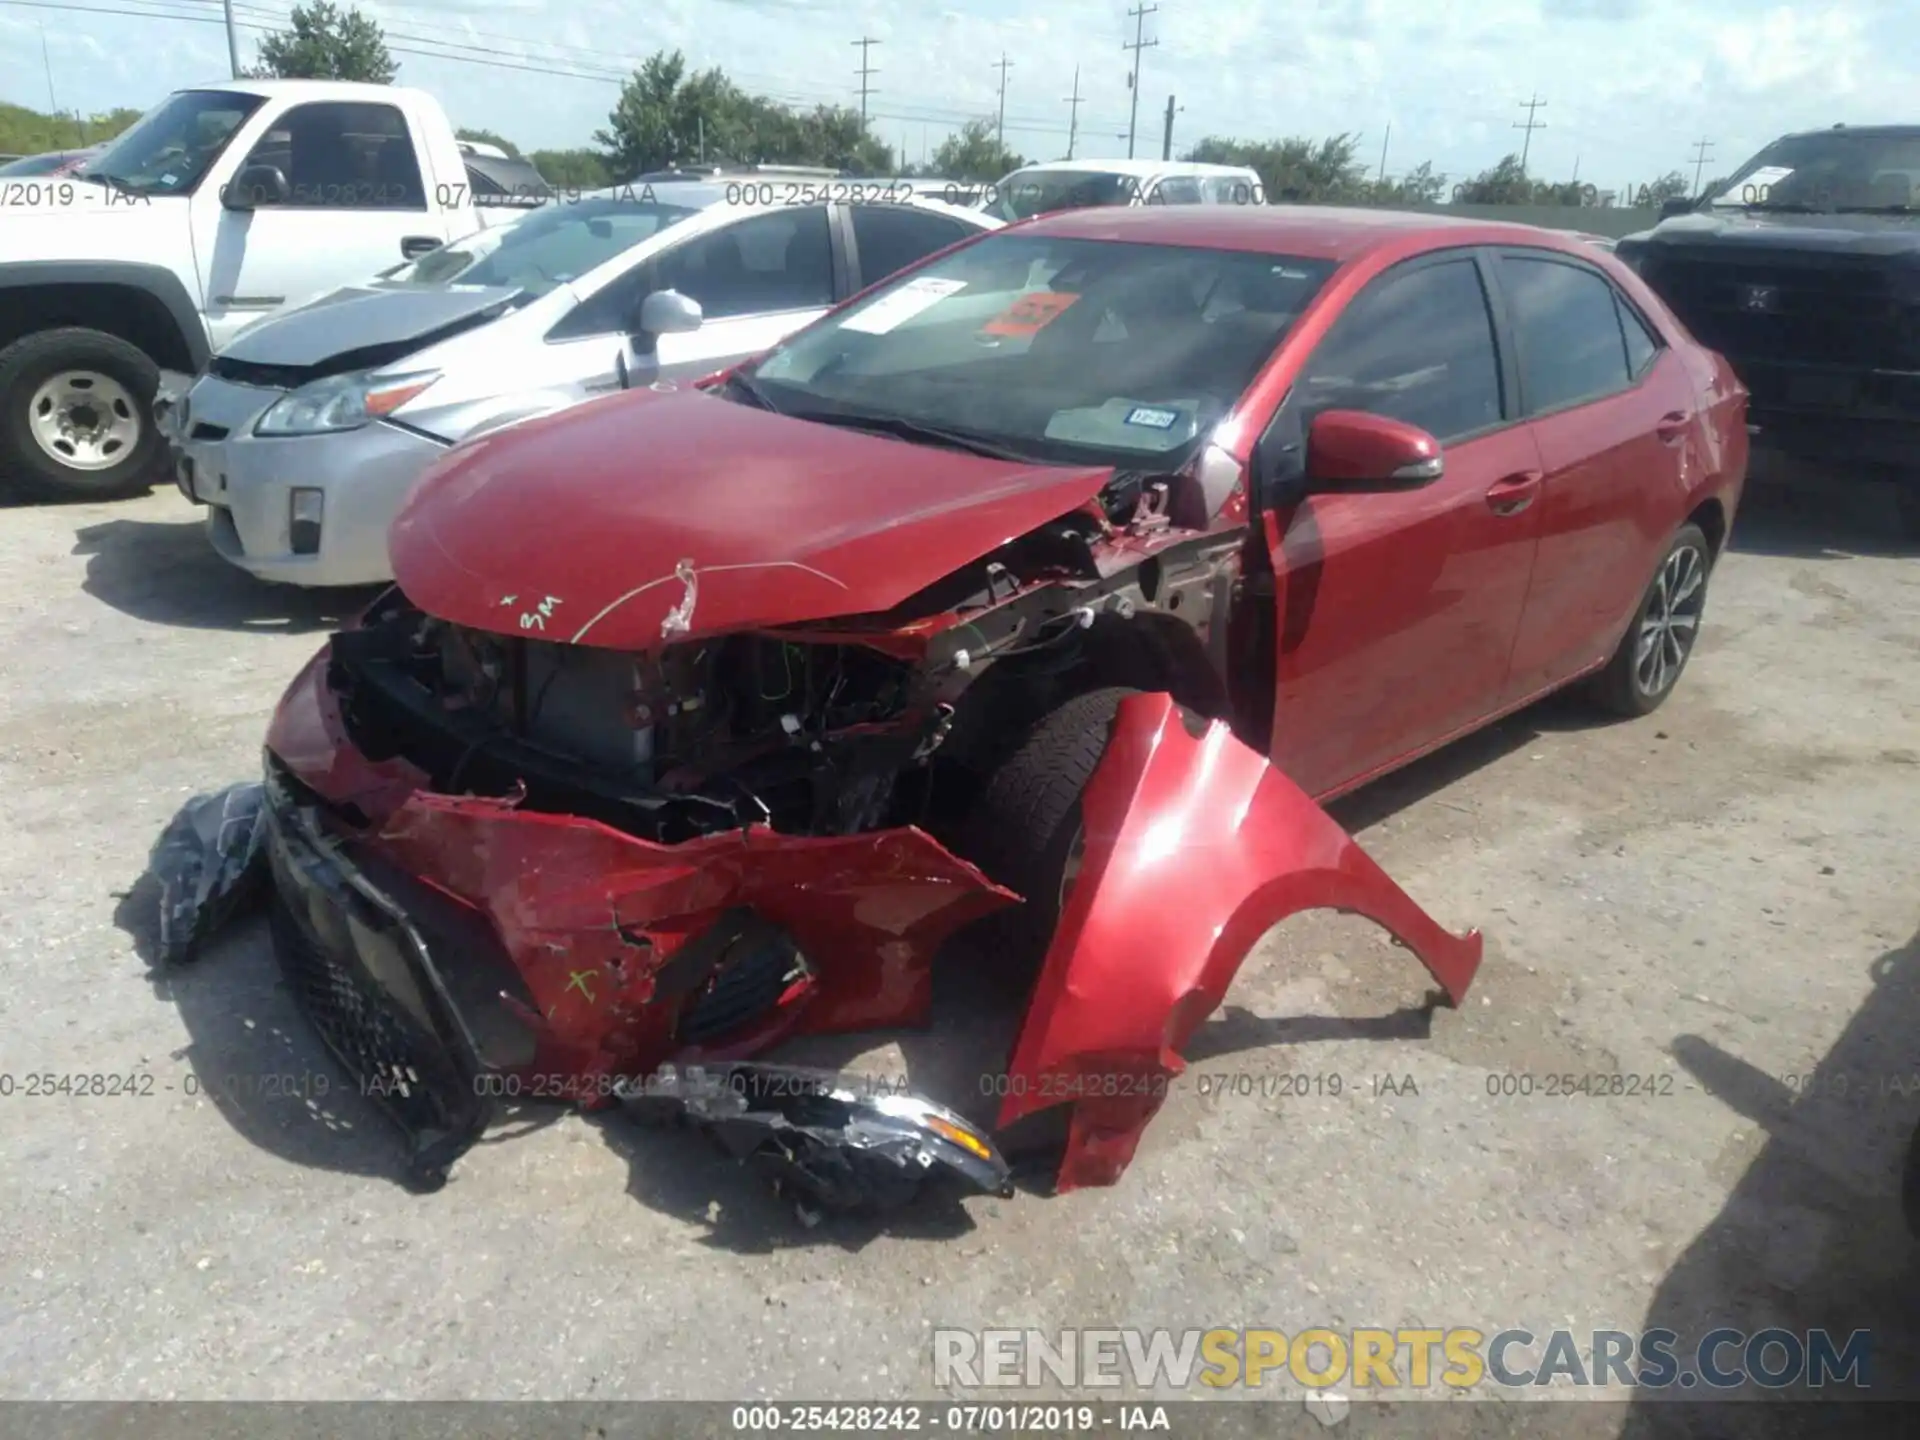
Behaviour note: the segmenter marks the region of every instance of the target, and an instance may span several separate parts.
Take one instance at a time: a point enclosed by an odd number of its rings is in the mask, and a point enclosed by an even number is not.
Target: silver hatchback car
[[[483,230],[378,277],[266,318],[234,337],[167,415],[179,488],[207,511],[207,532],[220,555],[261,578],[304,586],[358,585],[390,579],[386,531],[420,473],[456,443],[615,389],[621,359],[634,385],[681,383],[767,348],[849,296],[907,264],[1001,223],[979,212],[930,200],[884,182],[751,180],[625,186],[547,204],[508,227]]]

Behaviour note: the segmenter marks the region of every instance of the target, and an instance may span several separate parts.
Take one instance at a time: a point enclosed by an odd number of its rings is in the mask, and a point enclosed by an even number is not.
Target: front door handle
[[[1538,496],[1544,479],[1541,472],[1529,471],[1507,476],[1486,491],[1486,502],[1495,515],[1503,517],[1517,515],[1527,509]]]
[[[1665,414],[1656,425],[1656,432],[1662,442],[1671,445],[1680,442],[1684,437],[1693,417],[1689,412],[1676,411]]]
[[[427,236],[407,236],[400,241],[400,250],[405,259],[412,260],[440,246],[443,242],[435,237]]]

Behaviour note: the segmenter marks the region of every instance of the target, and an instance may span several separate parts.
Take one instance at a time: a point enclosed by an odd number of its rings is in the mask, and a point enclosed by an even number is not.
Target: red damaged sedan
[[[1610,711],[1645,715],[1668,697],[1689,659],[1746,472],[1745,391],[1627,268],[1577,239],[1517,226],[1321,208],[1194,208],[1066,211],[966,241],[856,298],[763,356],[692,388],[642,384],[652,337],[635,335],[635,389],[460,446],[424,479],[390,534],[396,585],[299,675],[271,723],[264,783],[207,798],[165,837],[163,954],[181,959],[269,873],[277,953],[321,1037],[407,1135],[415,1176],[433,1185],[512,1094],[674,1108],[761,1165],[805,1208],[891,1204],[936,1178],[1003,1191],[1008,1134],[1046,1109],[1059,1121],[1058,1188],[1114,1183],[1249,948],[1279,919],[1316,906],[1363,913],[1403,940],[1457,1005],[1480,963],[1480,936],[1436,924],[1316,804],[1576,681]],[[930,1099],[753,1059],[794,1035],[926,1024],[935,956],[957,930],[979,924],[1034,977],[992,1134]]]

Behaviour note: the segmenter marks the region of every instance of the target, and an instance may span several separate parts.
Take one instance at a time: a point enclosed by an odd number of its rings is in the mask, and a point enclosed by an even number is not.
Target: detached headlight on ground
[[[427,371],[395,376],[356,374],[328,377],[305,386],[273,404],[255,426],[256,436],[299,436],[354,430],[394,412],[434,383],[440,372]]]

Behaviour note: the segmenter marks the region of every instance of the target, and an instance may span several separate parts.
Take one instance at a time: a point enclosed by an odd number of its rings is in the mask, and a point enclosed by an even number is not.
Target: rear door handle
[[[400,249],[404,258],[411,260],[439,247],[443,242],[435,237],[427,236],[407,236],[400,241]]]
[[[1656,425],[1656,433],[1664,443],[1674,444],[1683,439],[1693,418],[1689,412],[1675,411],[1664,415]]]
[[[1495,515],[1505,517],[1516,515],[1527,509],[1538,496],[1544,479],[1541,472],[1529,471],[1507,476],[1486,491],[1486,502]]]

